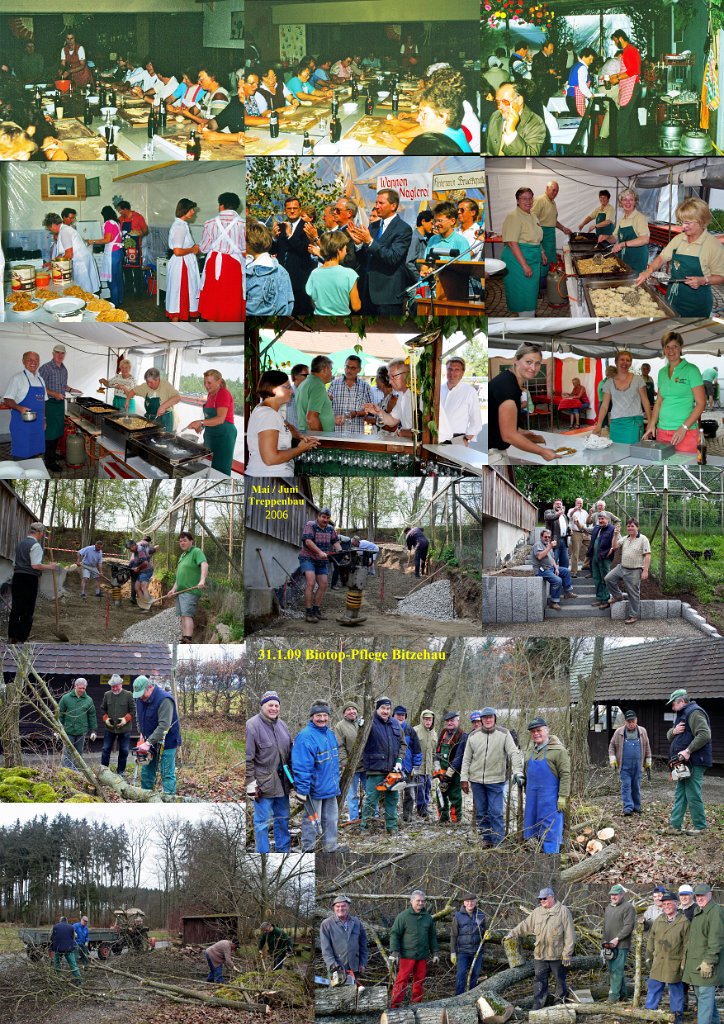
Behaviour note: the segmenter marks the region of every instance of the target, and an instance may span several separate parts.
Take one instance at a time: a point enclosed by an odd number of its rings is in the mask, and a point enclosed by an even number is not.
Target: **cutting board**
[[[235,143],[223,143],[208,141],[201,134],[201,152],[200,161],[211,160],[238,160],[243,159],[245,152],[243,144]],[[190,129],[165,134],[161,137],[171,144],[184,150],[189,139]]]
[[[63,147],[70,160],[105,160],[106,144],[105,139],[96,134],[90,138],[82,138],[70,139],[63,142]],[[130,158],[118,148],[117,155],[118,161],[125,161]]]
[[[330,105],[315,105],[308,107],[299,107],[292,115],[284,115],[280,120],[280,131],[291,134],[302,134],[311,130],[318,125],[323,118],[330,116]]]
[[[387,145],[381,135],[386,133],[397,136],[409,131],[412,124],[411,122],[401,123],[394,119],[389,121],[384,117],[369,116],[365,115],[345,134],[344,139],[356,141],[362,145],[381,146]]]
[[[273,140],[268,137],[260,136],[245,137],[245,155],[249,156],[270,155],[276,153],[282,153],[289,150],[289,143],[283,139],[279,139]]]

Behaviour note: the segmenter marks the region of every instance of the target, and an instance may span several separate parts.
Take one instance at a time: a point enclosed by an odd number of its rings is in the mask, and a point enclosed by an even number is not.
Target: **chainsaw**
[[[399,792],[405,789],[405,780],[402,772],[391,771],[387,774],[381,783],[375,786],[377,791],[382,793],[393,792]]]
[[[668,761],[668,766],[672,781],[677,782],[691,777],[691,772],[689,766],[681,757],[681,754],[676,757]]]
[[[433,771],[433,779],[438,779],[438,788],[440,793],[443,794],[447,793],[453,781],[451,777],[447,775],[447,770],[442,768]]]

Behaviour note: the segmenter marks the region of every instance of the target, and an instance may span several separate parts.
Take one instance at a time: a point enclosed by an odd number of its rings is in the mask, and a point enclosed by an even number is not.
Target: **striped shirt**
[[[245,250],[245,234],[244,221],[235,210],[222,210],[214,217],[204,223],[202,237],[199,247],[202,253],[216,252],[239,255]]]
[[[64,395],[68,387],[68,372],[66,367],[62,364],[58,367],[52,359],[40,367],[38,373],[45,383],[47,390],[56,392]]]
[[[359,377],[352,388],[348,387],[343,376],[332,381],[328,389],[328,395],[331,399],[335,416],[346,416],[352,411],[359,411],[365,403],[372,403],[372,393],[369,384]],[[344,424],[335,426],[335,432],[342,433],[364,433],[364,418],[360,417],[345,420]]]

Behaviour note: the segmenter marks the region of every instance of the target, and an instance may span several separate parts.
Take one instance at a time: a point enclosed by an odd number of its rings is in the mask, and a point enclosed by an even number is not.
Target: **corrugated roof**
[[[40,675],[103,675],[115,672],[122,674],[139,674],[155,671],[169,676],[172,669],[172,653],[170,644],[146,644],[138,647],[128,644],[38,644],[33,646],[33,665]],[[6,644],[0,644],[0,663],[3,672],[14,672],[16,666],[11,652]]]
[[[646,701],[666,700],[674,689],[686,686],[691,698],[724,698],[724,642],[703,639],[665,639],[643,644],[611,649],[604,653],[604,672],[596,687],[596,699],[601,702],[611,701],[618,703],[624,698]],[[572,698],[576,699],[578,692],[577,676],[589,676],[592,666],[592,655],[588,654],[575,663],[572,670]]]

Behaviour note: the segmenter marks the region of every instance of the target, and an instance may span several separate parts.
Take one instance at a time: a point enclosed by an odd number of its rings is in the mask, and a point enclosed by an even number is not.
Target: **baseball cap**
[[[527,727],[528,731],[531,731],[537,728],[542,727],[547,727],[547,723],[545,719],[541,717],[536,717],[529,723]]]
[[[554,896],[555,894],[553,890],[549,886],[540,890],[538,897],[539,900]]]
[[[609,890],[609,895],[614,894],[624,894],[625,892],[624,887],[619,884],[614,884]]]
[[[680,895],[683,894],[693,895],[694,891],[693,887],[688,884],[684,884],[679,887],[678,892]]]
[[[672,704],[675,700],[688,697],[687,690],[679,688],[673,691],[670,696],[666,703],[668,705]]]

